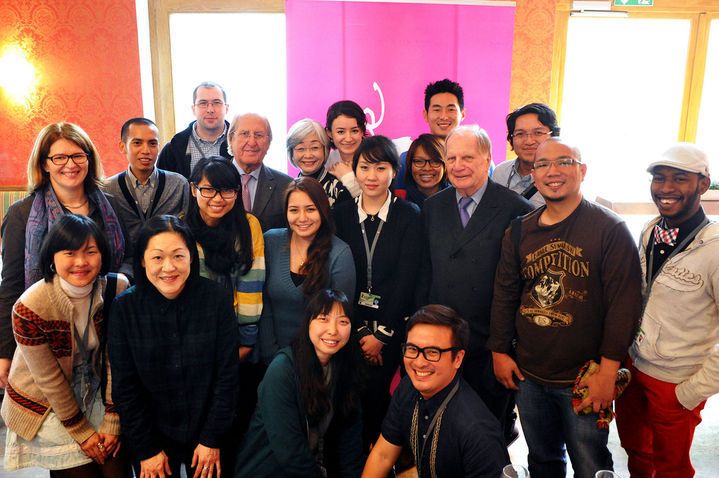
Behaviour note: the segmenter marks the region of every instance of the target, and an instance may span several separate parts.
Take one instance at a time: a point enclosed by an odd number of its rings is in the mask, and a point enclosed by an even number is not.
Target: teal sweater
[[[258,404],[247,432],[240,447],[234,476],[238,478],[285,477],[300,477],[304,478],[321,477],[321,472],[313,457],[308,444],[308,425],[302,401],[299,395],[297,379],[294,370],[292,351],[287,347],[279,351],[270,365],[258,390]],[[339,424],[336,418],[330,425],[330,431],[336,431],[336,440],[325,439],[336,449],[337,456],[330,457],[326,456],[326,461],[338,463],[341,477],[359,477],[362,468],[361,416],[358,412],[356,418],[349,423]]]

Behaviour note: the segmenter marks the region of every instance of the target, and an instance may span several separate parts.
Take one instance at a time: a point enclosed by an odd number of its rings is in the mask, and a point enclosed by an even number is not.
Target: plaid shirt
[[[113,392],[124,435],[140,460],[152,457],[171,444],[193,447],[198,443],[218,449],[222,436],[229,431],[234,413],[238,386],[238,332],[230,294],[219,285],[205,278],[190,278],[179,298],[167,300],[148,284],[148,290],[138,290],[135,286],[117,298],[112,310],[108,338],[113,377]]]

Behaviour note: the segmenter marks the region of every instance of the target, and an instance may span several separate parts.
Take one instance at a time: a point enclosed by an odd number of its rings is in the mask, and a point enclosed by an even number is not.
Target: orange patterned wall
[[[38,76],[37,89],[23,105],[16,103],[0,88],[0,186],[26,184],[25,168],[36,134],[47,124],[59,121],[73,121],[87,131],[99,150],[107,176],[126,168],[126,162],[118,153],[119,130],[123,122],[130,117],[142,115],[142,105],[135,5],[135,0],[0,0],[0,56],[8,45],[19,45],[36,69]],[[13,75],[13,71],[0,71],[0,76]]]
[[[555,16],[557,0],[517,0],[516,4],[510,99],[509,111],[525,104],[533,102],[549,103],[555,26]]]

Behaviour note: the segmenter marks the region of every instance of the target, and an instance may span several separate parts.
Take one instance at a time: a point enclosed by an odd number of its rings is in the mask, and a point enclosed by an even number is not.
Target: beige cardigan
[[[0,413],[8,427],[24,439],[33,440],[49,411],[53,410],[74,440],[80,445],[96,431],[80,410],[71,387],[75,346],[74,335],[72,330],[73,305],[61,288],[59,277],[55,276],[51,284],[42,280],[34,284],[23,293],[13,307],[12,320],[15,339],[18,344],[12,362],[6,394]],[[105,413],[99,432],[119,436],[120,428],[119,418],[111,399],[111,383],[109,362],[107,362],[107,379]],[[93,292],[91,315],[98,337],[101,337],[103,318],[103,294],[106,284],[106,277],[99,277]],[[118,274],[117,289],[118,294],[128,286],[127,278]],[[101,364],[97,363],[96,367],[99,376]]]

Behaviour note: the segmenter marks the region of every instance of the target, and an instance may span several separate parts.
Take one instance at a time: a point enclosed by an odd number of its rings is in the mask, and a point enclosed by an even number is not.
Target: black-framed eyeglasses
[[[203,198],[210,199],[214,198],[218,194],[224,199],[233,199],[237,197],[238,193],[238,189],[234,188],[228,189],[219,189],[211,187],[200,187],[193,183],[193,187],[198,191]]]
[[[439,362],[443,352],[452,352],[461,350],[461,347],[451,347],[442,349],[437,347],[426,347],[422,348],[413,344],[403,343],[401,346],[402,355],[406,358],[415,359],[419,356],[420,352],[426,360],[432,362]]]
[[[441,168],[443,164],[442,161],[431,159],[412,159],[411,162],[413,167],[420,169],[425,167],[428,165],[435,169]]]
[[[54,164],[58,166],[63,166],[67,164],[70,159],[77,165],[84,164],[88,159],[88,153],[76,153],[71,155],[59,154],[45,158],[48,159]]]

